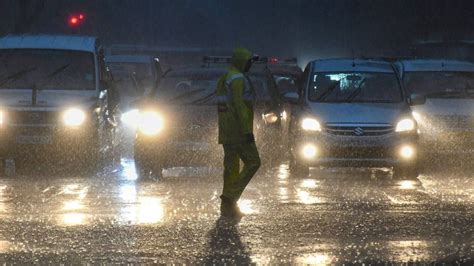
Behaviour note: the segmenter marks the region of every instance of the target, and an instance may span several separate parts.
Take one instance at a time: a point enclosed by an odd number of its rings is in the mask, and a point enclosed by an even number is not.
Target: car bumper
[[[166,165],[175,164],[176,162],[191,161],[197,161],[208,160],[213,158],[218,159],[222,159],[223,155],[223,150],[217,142],[217,138],[207,140],[196,140],[191,137],[178,140],[171,137],[164,137],[156,136],[154,137],[138,136],[135,142],[135,156],[139,155],[141,158],[153,160],[157,160]]]
[[[398,134],[394,133],[378,136],[344,136],[321,133],[320,134],[300,136],[292,147],[292,153],[299,163],[310,166],[348,166],[379,167],[406,166],[416,164],[418,151],[417,138],[417,134]]]
[[[35,150],[43,152],[48,151],[61,154],[76,153],[97,144],[97,130],[89,126],[85,126],[81,128],[74,129],[60,128],[53,126],[12,126],[10,127],[2,128],[0,135],[0,156],[5,157],[20,153],[28,153]]]

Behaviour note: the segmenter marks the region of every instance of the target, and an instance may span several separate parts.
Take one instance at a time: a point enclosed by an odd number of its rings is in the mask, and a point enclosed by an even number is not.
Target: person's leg
[[[238,200],[248,184],[251,180],[259,168],[261,164],[261,162],[257,148],[255,143],[248,144],[244,144],[240,145],[239,153],[240,159],[244,162],[244,166],[238,177],[237,181],[234,185],[236,192],[236,199]]]
[[[238,145],[223,145],[224,151],[224,179],[223,192],[221,197],[222,201],[221,208],[221,213],[224,215],[228,214],[230,215],[232,211],[233,205],[236,200],[236,195],[238,195],[238,191],[236,192],[235,188],[235,184],[239,178],[240,162]]]

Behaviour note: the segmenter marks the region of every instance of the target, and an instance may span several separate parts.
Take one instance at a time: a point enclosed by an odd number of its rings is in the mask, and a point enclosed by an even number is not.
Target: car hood
[[[404,113],[408,112],[407,109],[403,103],[379,103],[314,103],[309,106],[309,115],[312,115],[324,124],[329,123],[359,123],[363,124],[365,123],[370,124],[374,123],[387,124],[394,124]]]
[[[174,127],[186,127],[193,126],[205,128],[210,128],[217,127],[217,107],[213,105],[159,105],[157,109],[166,116],[165,120],[172,122]]]
[[[411,107],[413,110],[421,114],[424,114],[436,116],[449,115],[470,116],[474,116],[474,99],[446,99],[432,98],[428,98],[425,103],[425,104]]]
[[[34,91],[31,89],[16,89],[12,90],[1,90],[0,106],[7,107],[30,107],[55,108],[60,108],[75,105],[86,105],[91,104],[97,100],[97,92],[92,90],[77,91],[65,90],[37,90],[36,95],[36,103],[34,103]]]

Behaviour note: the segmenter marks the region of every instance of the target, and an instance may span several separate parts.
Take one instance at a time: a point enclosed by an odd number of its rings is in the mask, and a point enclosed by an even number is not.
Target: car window
[[[406,72],[403,80],[405,88],[409,94],[416,93],[431,96],[446,97],[465,96],[474,97],[474,72]]]
[[[272,95],[270,91],[270,87],[269,80],[263,75],[248,75],[248,79],[249,78],[256,93],[257,100],[260,101],[271,101],[272,99]]]

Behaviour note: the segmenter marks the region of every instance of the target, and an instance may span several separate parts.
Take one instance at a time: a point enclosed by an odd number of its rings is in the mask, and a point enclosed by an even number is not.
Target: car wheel
[[[163,168],[162,164],[157,160],[152,159],[148,156],[146,156],[140,152],[135,152],[135,166],[137,174],[139,178],[149,178],[160,179],[164,176],[162,174]]]
[[[393,178],[396,179],[417,179],[417,178],[419,175],[419,171],[418,167],[414,166],[403,166],[401,167],[394,167],[393,172]]]

